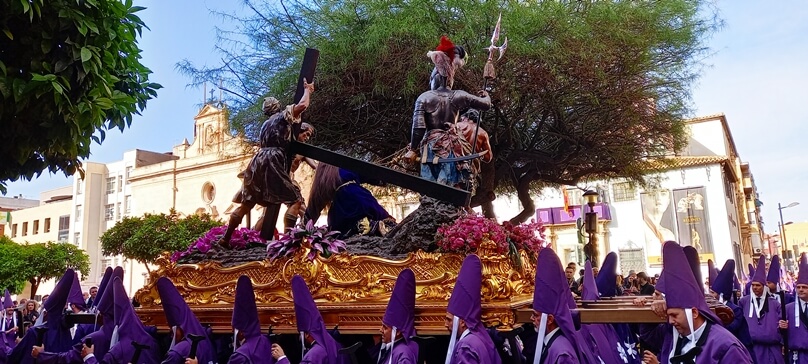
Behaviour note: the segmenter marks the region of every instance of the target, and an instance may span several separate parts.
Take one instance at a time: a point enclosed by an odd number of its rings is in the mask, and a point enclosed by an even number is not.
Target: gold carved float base
[[[232,333],[231,320],[237,279],[242,275],[248,275],[253,281],[261,326],[265,331],[271,324],[275,333],[296,333],[290,281],[295,274],[301,275],[307,283],[328,327],[339,325],[340,332],[348,334],[374,334],[378,332],[392,290],[399,272],[406,268],[412,269],[416,278],[416,328],[419,335],[443,335],[448,333],[444,325],[447,303],[465,255],[458,254],[417,252],[409,254],[406,259],[398,261],[369,256],[335,255],[327,259],[319,257],[312,261],[305,260],[305,250],[291,258],[259,261],[226,268],[214,261],[197,264],[174,264],[166,255],[158,259],[159,269],[151,272],[148,284],[134,295],[141,306],[136,311],[146,325],[156,325],[161,332],[168,329],[155,284],[159,277],[170,278],[203,325],[210,325],[215,333]],[[487,326],[498,326],[507,330],[517,323],[517,311],[530,307],[534,290],[535,258],[530,258],[526,252],[521,252],[522,267],[516,268],[509,257],[495,253],[492,244],[483,243],[477,253],[483,263],[482,295],[483,299],[483,320]]]

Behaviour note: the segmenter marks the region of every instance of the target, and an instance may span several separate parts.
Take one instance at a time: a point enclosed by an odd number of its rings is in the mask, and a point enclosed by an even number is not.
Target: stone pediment
[[[217,114],[221,112],[221,110],[209,104],[206,104],[198,113],[194,118],[194,120],[198,120],[202,118]]]

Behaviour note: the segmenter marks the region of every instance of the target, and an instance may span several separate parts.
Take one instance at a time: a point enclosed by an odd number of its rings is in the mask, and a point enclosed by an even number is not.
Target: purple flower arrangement
[[[171,260],[174,262],[185,256],[189,255],[196,251],[206,255],[218,242],[224,235],[228,226],[219,226],[213,228],[189,246],[187,250],[183,251],[178,251],[171,255]],[[234,250],[241,250],[245,249],[251,244],[265,245],[268,243],[260,237],[260,232],[247,228],[239,228],[234,231],[227,248]]]
[[[311,248],[306,257],[309,261],[314,260],[318,254],[326,258],[330,257],[334,253],[338,253],[346,250],[345,242],[336,238],[341,233],[338,231],[328,231],[327,226],[315,227],[311,219],[304,227],[294,227],[280,236],[278,240],[270,241],[267,245],[267,256],[271,259],[275,259],[283,257],[291,257],[303,247]]]

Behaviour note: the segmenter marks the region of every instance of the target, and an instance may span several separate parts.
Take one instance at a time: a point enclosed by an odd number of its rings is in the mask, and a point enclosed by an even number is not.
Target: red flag
[[[563,202],[564,203],[563,207],[565,212],[571,217],[575,214],[573,212],[569,207],[569,198],[567,192],[566,186],[562,186]]]

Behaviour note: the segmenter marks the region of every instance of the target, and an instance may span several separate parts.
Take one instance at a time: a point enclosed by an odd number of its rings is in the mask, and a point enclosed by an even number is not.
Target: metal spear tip
[[[501,12],[500,12],[491,40],[491,44],[492,46],[496,44],[496,42],[498,42],[500,36],[501,24]]]

